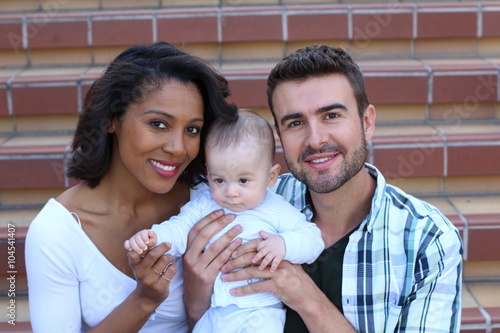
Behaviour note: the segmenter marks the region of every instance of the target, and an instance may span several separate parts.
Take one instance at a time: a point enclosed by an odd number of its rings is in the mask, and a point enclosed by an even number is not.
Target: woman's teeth
[[[165,171],[172,171],[177,167],[173,166],[167,166],[160,163],[154,160],[149,160],[151,164],[158,168],[159,168]]]

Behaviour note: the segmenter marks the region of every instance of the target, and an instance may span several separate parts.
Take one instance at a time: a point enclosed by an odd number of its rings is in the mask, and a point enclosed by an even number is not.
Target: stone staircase
[[[325,43],[346,48],[359,63],[365,75],[369,99],[377,108],[377,134],[370,144],[369,161],[375,164],[391,182],[439,207],[459,229],[464,240],[465,254],[462,332],[500,332],[500,90],[500,2],[417,2],[270,0],[149,0],[144,1],[90,0],[5,0],[0,3],[0,309],[0,332],[31,332],[27,304],[27,287],[24,264],[24,239],[30,222],[45,202],[73,184],[65,175],[69,144],[82,104],[82,97],[110,60],[129,45],[165,40],[208,60],[229,79],[233,94],[230,98],[242,107],[253,109],[271,121],[265,94],[267,74],[277,61],[293,50],[312,43]],[[278,161],[284,160],[278,147]]]

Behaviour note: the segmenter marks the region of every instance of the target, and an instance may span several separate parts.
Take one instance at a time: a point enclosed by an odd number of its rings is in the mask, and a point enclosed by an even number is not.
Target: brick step
[[[184,2],[184,8],[175,7],[172,1],[145,1],[112,1],[121,6],[120,10],[111,10],[111,1],[93,1],[83,8],[84,1],[67,1],[50,7],[49,2],[26,0],[18,3],[35,3],[28,13],[0,14],[0,62],[6,67],[42,66],[66,64],[104,64],[120,49],[133,44],[164,40],[181,45],[220,65],[228,61],[239,61],[247,59],[276,60],[299,46],[313,42],[326,42],[345,47],[353,56],[383,58],[443,56],[450,55],[454,57],[498,55],[500,7],[497,3],[440,3],[420,2],[406,3],[396,2],[375,4],[368,0],[363,4],[357,3],[311,4],[308,0],[299,5],[292,0],[286,1],[286,5],[277,0],[229,1],[221,3]],[[45,3],[49,8],[37,12]],[[254,5],[265,2],[262,6]]]
[[[461,332],[497,332],[500,328],[500,261],[496,261],[473,261],[465,262],[464,265],[462,308],[462,319]],[[492,249],[492,251],[497,251],[497,249]]]
[[[500,124],[492,123],[465,124],[459,126],[449,125],[382,125],[377,127],[376,134],[369,147],[369,162],[373,163],[389,178],[395,181],[409,192],[423,194],[500,193]],[[71,135],[64,135],[13,135],[0,138],[0,167],[3,171],[0,175],[1,191],[28,189],[63,189],[75,183],[64,175],[70,149]],[[282,151],[278,148],[277,159],[286,171]],[[36,172],[33,171],[36,164]]]
[[[2,11],[6,13],[11,12],[15,13],[22,12],[34,12],[51,13],[55,11],[72,11],[85,10],[102,11],[119,8],[122,9],[147,9],[168,8],[177,7],[181,8],[200,7],[216,7],[225,6],[238,7],[252,5],[260,5],[269,6],[282,4],[282,0],[247,0],[243,1],[225,0],[144,0],[139,2],[134,0],[100,0],[96,1],[80,0],[47,2],[41,2],[37,0],[17,0],[15,1],[6,1],[2,6]],[[302,5],[324,3],[342,3],[344,4],[349,1],[333,0],[286,0],[287,5]],[[372,4],[386,4],[386,1],[376,0],[364,0],[363,3]],[[432,0],[414,0],[413,3],[432,3]]]
[[[29,322],[29,315],[28,296],[21,296],[16,293],[16,295],[0,295],[0,308],[3,309],[3,314],[5,315],[0,316],[0,332],[30,333],[32,332],[30,323]]]
[[[466,59],[436,59],[360,60],[359,64],[364,73],[367,92],[371,103],[379,110],[380,122],[390,124],[432,122],[457,126],[464,123],[483,121],[493,121],[498,123],[500,116],[497,104],[500,100],[498,85],[500,66],[500,58],[471,57]],[[32,119],[43,115],[56,131],[53,120],[60,116],[62,121],[59,131],[67,131],[73,128],[76,115],[82,108],[82,101],[91,84],[102,72],[105,67],[99,66],[58,67],[15,69],[0,69],[0,133],[36,131],[37,127],[32,125]],[[260,109],[267,113],[266,82],[267,76],[274,62],[264,64],[248,61],[243,63],[225,63],[219,68],[229,81],[232,94],[230,100],[245,108]]]

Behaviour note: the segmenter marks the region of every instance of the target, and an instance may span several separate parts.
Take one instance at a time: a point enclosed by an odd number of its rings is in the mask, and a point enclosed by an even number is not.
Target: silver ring
[[[249,285],[253,283],[253,282],[252,278],[251,278],[247,280],[247,284]]]
[[[163,276],[163,272],[160,272],[156,271],[154,267],[153,266],[153,271],[159,276]]]
[[[161,277],[170,282],[171,282],[171,279],[162,274]]]

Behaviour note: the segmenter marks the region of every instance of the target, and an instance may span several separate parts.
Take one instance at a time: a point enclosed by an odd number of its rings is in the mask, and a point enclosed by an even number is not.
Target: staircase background
[[[71,138],[86,91],[108,62],[129,45],[165,40],[208,60],[229,79],[233,95],[229,98],[241,107],[253,109],[272,121],[265,94],[267,74],[278,60],[297,48],[314,43],[325,43],[343,47],[355,58],[364,72],[369,99],[378,108],[376,136],[370,144],[369,158],[393,183],[439,207],[460,230],[465,244],[465,254],[462,332],[500,332],[500,90],[500,2],[362,1],[254,0],[145,0],[2,0],[0,8],[0,332],[31,332],[27,302],[27,288],[24,264],[24,239],[30,222],[46,201],[75,183],[64,174]],[[279,145],[277,160],[286,168]],[[15,245],[15,255],[9,257],[10,245]],[[8,324],[15,314],[15,325]],[[14,313],[11,304],[13,299],[16,307]]]

